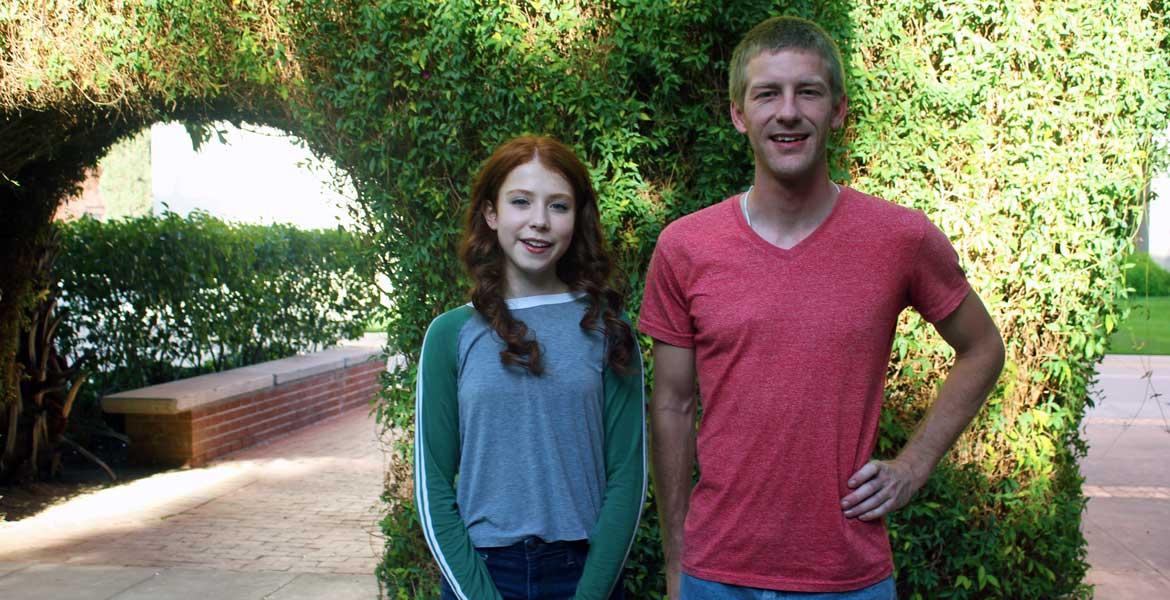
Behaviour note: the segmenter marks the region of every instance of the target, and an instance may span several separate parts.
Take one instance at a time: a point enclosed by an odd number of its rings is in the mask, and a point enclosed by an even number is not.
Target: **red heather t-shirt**
[[[770,245],[746,225],[737,195],[673,222],[661,234],[650,265],[638,329],[663,343],[694,349],[703,413],[696,446],[701,477],[693,492],[685,527],[683,569],[695,577],[737,585],[802,592],[848,591],[875,583],[892,574],[892,556],[884,523],[845,518],[839,501],[850,492],[846,479],[869,460],[875,445],[885,380],[898,314],[910,305],[932,323],[944,318],[958,306],[970,289],[950,241],[923,214],[844,187],[826,222],[799,244],[787,250]]]

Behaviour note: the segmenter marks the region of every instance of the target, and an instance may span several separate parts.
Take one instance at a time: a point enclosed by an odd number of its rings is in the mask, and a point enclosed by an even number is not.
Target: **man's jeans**
[[[493,581],[505,600],[567,600],[573,597],[582,574],[588,550],[588,543],[584,541],[547,543],[537,538],[530,538],[510,546],[491,548],[476,548],[484,560]],[[441,600],[455,600],[455,595],[444,578],[441,585]],[[610,598],[614,600],[625,600],[620,577]]]
[[[684,572],[681,576],[680,600],[896,600],[896,588],[892,576],[866,588],[845,592],[811,593],[778,591],[731,585],[705,580],[690,576]]]

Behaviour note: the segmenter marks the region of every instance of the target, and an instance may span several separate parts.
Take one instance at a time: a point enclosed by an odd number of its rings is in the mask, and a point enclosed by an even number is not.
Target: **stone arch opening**
[[[357,197],[350,177],[328,158],[313,154],[298,137],[276,128],[248,123],[215,122],[202,125],[172,121],[159,121],[115,143],[97,165],[87,169],[78,193],[65,198],[55,214],[55,220],[72,220],[86,215],[101,220],[172,212],[185,215],[198,209],[224,221],[258,224],[287,223],[302,229],[330,229],[340,226],[348,229],[356,227]]]
[[[0,277],[0,395],[4,429],[0,449],[0,480],[20,479],[45,469],[37,464],[37,455],[60,438],[66,418],[60,416],[61,405],[70,403],[69,390],[77,387],[78,368],[63,361],[53,377],[29,376],[29,369],[16,359],[27,347],[21,340],[32,339],[27,333],[55,317],[37,308],[53,277],[50,260],[55,244],[51,222],[64,202],[85,186],[86,177],[117,142],[134,138],[157,122],[178,121],[193,124],[191,131],[214,131],[216,123],[243,125],[297,135],[293,119],[288,118],[289,107],[274,99],[277,94],[270,89],[254,91],[254,97],[189,101],[183,105],[159,106],[156,99],[145,98],[112,109],[95,103],[84,107],[80,114],[71,112],[75,107],[39,111],[3,110],[0,133],[6,142],[0,158],[0,254],[8,262]],[[349,181],[344,169],[335,165],[324,166],[340,186]],[[326,156],[315,144],[303,143],[302,158]],[[357,227],[352,216],[361,215],[355,204],[348,208],[350,228]],[[229,221],[238,215],[225,215]]]

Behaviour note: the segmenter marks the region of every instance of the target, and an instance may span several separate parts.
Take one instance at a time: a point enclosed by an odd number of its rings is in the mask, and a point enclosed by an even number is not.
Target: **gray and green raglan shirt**
[[[415,488],[420,520],[427,542],[444,576],[460,599],[477,600],[501,598],[475,548],[506,546],[534,536],[549,542],[588,539],[590,549],[575,598],[602,600],[610,595],[633,541],[646,489],[645,423],[641,355],[635,348],[632,373],[624,376],[608,368],[604,335],[599,331],[584,332],[579,324],[588,302],[581,292],[508,299],[511,314],[524,322],[541,345],[544,373],[538,377],[517,366],[504,366],[499,357],[504,344],[487,322],[469,304],[447,312],[432,321],[423,341],[416,392]]]

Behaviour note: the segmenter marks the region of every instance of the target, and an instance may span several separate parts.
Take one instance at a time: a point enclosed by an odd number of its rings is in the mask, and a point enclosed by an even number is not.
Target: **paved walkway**
[[[80,497],[24,521],[0,525],[0,599],[21,600],[72,598],[77,600],[198,598],[205,599],[376,599],[377,585],[372,573],[382,546],[376,525],[385,462],[371,420],[360,409],[300,431],[271,444],[237,453],[207,468],[171,472]],[[1101,366],[1096,405],[1084,424],[1091,451],[1082,464],[1088,501],[1083,527],[1089,543],[1090,582],[1097,584],[1097,600],[1170,598],[1170,435],[1170,357],[1108,357]]]
[[[1087,416],[1084,430],[1091,449],[1081,464],[1081,472],[1086,478],[1084,492],[1089,499],[1081,526],[1089,543],[1088,558],[1091,567],[1087,581],[1096,584],[1096,600],[1116,600],[1170,598],[1170,425],[1170,357],[1107,356],[1098,371],[1097,404]]]
[[[383,544],[376,528],[385,467],[374,423],[363,408],[304,429],[266,445],[244,450],[203,469],[177,470],[82,496],[17,523],[0,524],[0,599],[74,598],[79,600],[197,598],[210,599],[377,598],[378,589],[373,573]]]

